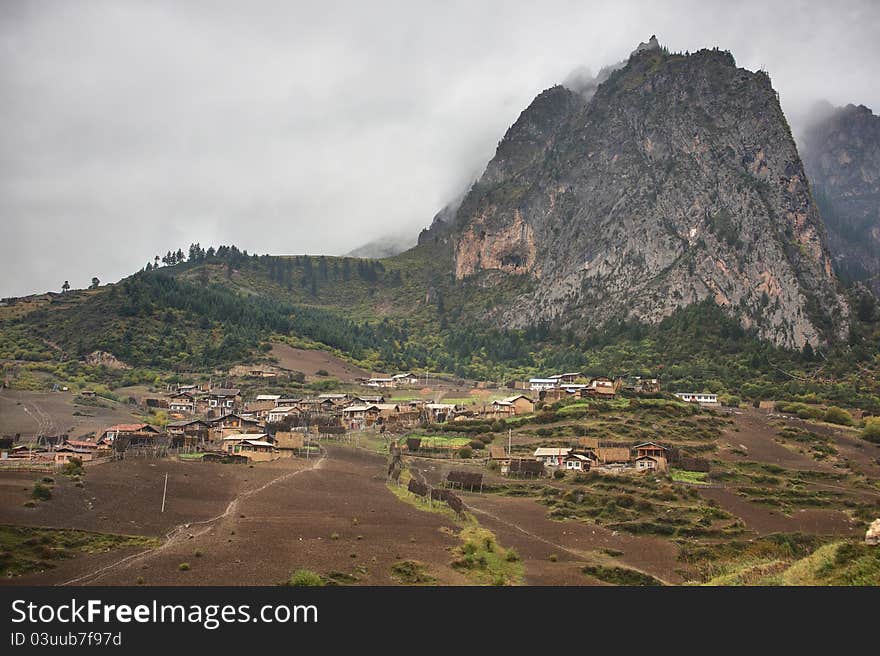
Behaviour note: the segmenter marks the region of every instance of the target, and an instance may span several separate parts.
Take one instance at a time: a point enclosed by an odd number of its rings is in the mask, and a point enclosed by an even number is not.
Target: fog
[[[62,1],[50,2],[5,0],[0,6],[0,297],[59,289],[64,280],[83,288],[94,275],[108,283],[139,269],[156,254],[190,245],[233,244],[257,253],[344,253],[385,234],[417,233],[482,170],[506,129],[540,90],[620,61],[654,33],[673,52],[717,46],[732,51],[740,67],[768,70],[793,127],[817,99],[880,108],[880,86],[876,82],[880,10],[875,2],[812,3],[804,2],[382,2],[367,3]]]

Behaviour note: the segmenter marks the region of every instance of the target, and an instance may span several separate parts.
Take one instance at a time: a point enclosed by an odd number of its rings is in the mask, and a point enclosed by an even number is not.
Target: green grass
[[[49,529],[4,525],[0,525],[0,576],[18,576],[55,567],[57,561],[74,557],[79,554],[88,553],[102,553],[125,547],[157,547],[160,541],[154,538],[103,533],[66,529]]]
[[[704,472],[696,472],[684,470],[670,469],[670,476],[673,481],[688,483],[706,483],[708,479],[708,474]]]
[[[516,585],[522,582],[524,570],[523,565],[515,553],[500,546],[492,532],[477,525],[472,525],[464,527],[459,535],[464,543],[455,550],[458,556],[452,563],[453,568],[464,573],[478,583],[496,585]]]
[[[746,562],[708,581],[708,585],[834,586],[880,586],[880,549],[856,541],[843,541],[824,545],[808,555],[793,562],[778,559]]]
[[[583,573],[608,583],[625,586],[659,586],[664,584],[661,581],[645,573],[633,569],[616,566],[609,567],[600,565],[594,566],[586,566],[582,569]]]

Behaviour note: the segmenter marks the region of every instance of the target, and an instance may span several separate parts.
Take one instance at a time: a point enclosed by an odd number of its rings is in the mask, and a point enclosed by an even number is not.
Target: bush
[[[862,432],[863,439],[876,444],[880,444],[880,418],[869,418],[865,420],[865,426]]]
[[[325,377],[329,376],[329,372],[324,369],[320,369],[315,372],[316,377],[317,376]]]
[[[482,449],[485,445],[483,441],[477,440],[473,440],[469,442],[469,447],[474,450]]]
[[[51,499],[52,495],[51,488],[39,482],[34,484],[32,494],[33,498],[38,500],[45,501]]]
[[[466,446],[458,449],[458,456],[463,459],[470,459],[473,455],[473,450],[470,446]]]
[[[852,416],[846,411],[841,408],[835,406],[831,406],[826,411],[824,417],[824,421],[831,423],[848,426],[852,426],[854,422]]]
[[[286,583],[285,585],[293,587],[318,587],[326,585],[324,579],[318,574],[310,570],[305,569],[301,569],[294,572]]]
[[[556,480],[563,479],[565,476],[565,472],[561,469],[556,469],[553,474],[554,479],[558,479]]]
[[[191,568],[190,567],[189,563],[184,562],[179,564],[179,570],[182,571],[187,571]]]

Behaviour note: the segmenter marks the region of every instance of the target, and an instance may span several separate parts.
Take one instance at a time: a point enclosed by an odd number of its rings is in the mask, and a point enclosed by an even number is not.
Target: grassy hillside
[[[757,339],[710,302],[682,309],[656,326],[617,322],[585,336],[543,325],[525,330],[496,330],[490,318],[530,287],[527,278],[480,276],[461,284],[449,272],[450,246],[435,241],[386,260],[304,256],[251,256],[238,252],[192,258],[185,263],[139,272],[118,284],[54,297],[49,302],[21,301],[0,312],[0,357],[21,362],[73,361],[96,350],[108,351],[129,365],[159,372],[200,372],[265,357],[270,339],[296,346],[331,350],[369,370],[431,370],[477,379],[502,381],[562,370],[580,370],[588,374],[624,373],[662,376],[667,389],[697,389],[739,395],[745,399],[825,400],[880,412],[880,314],[871,296],[854,298],[855,313],[851,340],[820,353],[783,351]]]

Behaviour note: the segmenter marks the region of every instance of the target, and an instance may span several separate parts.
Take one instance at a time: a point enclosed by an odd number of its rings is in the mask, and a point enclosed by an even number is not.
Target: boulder
[[[880,519],[875,519],[871,524],[866,532],[865,541],[866,544],[876,546],[880,545]]]

